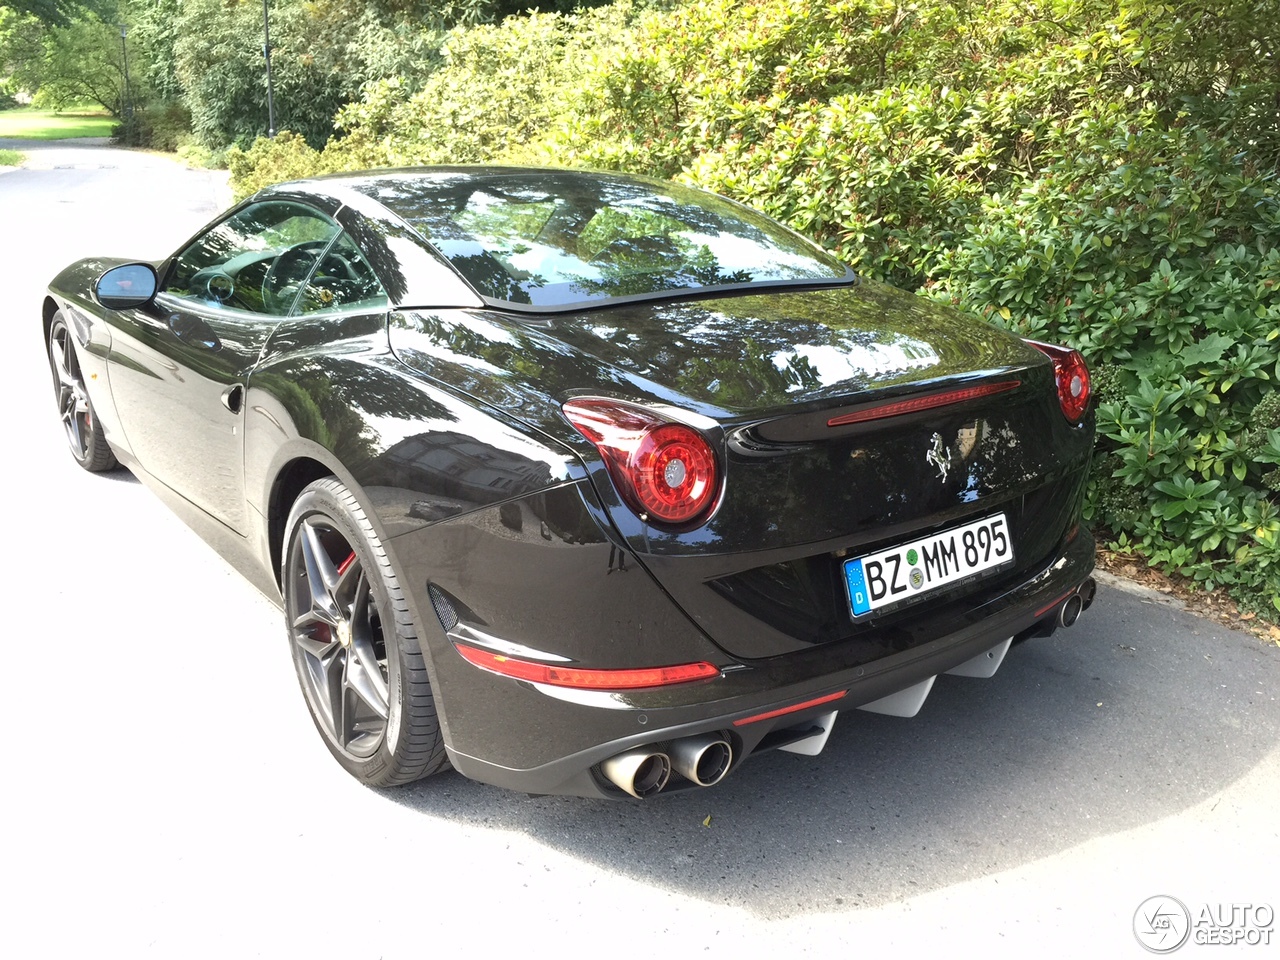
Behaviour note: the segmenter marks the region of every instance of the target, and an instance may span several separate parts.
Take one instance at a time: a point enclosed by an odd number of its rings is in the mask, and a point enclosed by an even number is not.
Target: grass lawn
[[[23,159],[23,155],[17,151],[4,149],[0,149],[0,167],[19,165]]]
[[[65,112],[60,114],[53,111],[29,108],[0,111],[0,138],[51,140],[84,137],[106,137],[111,135],[112,128],[116,122],[112,117],[100,113],[80,112]]]

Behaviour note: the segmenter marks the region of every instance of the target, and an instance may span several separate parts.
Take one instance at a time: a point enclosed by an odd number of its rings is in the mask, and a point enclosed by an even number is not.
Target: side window
[[[379,310],[388,306],[388,298],[374,272],[349,236],[344,232],[323,255],[318,265],[303,287],[296,310],[300,314],[357,309]]]
[[[177,256],[164,289],[171,295],[198,301],[203,307],[226,307],[264,314],[282,316],[288,313],[318,258],[341,228],[312,208],[288,201],[268,201],[248,207],[211,228]]]

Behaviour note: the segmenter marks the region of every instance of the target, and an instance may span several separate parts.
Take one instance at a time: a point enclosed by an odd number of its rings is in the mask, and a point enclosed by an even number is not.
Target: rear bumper
[[[635,748],[667,749],[673,741],[709,732],[728,742],[734,754],[730,774],[751,756],[810,736],[815,720],[836,711],[861,707],[912,687],[986,653],[1009,638],[1042,635],[1054,627],[1061,603],[1086,581],[1093,567],[1094,543],[1084,529],[1029,577],[955,619],[953,628],[932,640],[869,662],[858,662],[864,647],[838,642],[766,660],[738,661],[721,658],[721,677],[663,688],[621,692],[574,691],[507,678],[478,669],[462,659],[443,631],[428,641],[436,690],[441,694],[449,757],[454,768],[469,778],[528,793],[620,798],[626,795],[600,773],[601,762]],[[667,791],[693,787],[692,782],[673,775]]]

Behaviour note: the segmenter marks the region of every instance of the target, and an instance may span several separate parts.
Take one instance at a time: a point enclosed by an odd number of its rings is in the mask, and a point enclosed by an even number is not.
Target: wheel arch
[[[42,309],[42,331],[43,339],[47,344],[52,324],[53,318],[60,308],[55,299],[51,295],[46,295],[43,302]]]
[[[269,558],[272,572],[278,586],[281,586],[281,569],[283,557],[283,547],[289,513],[298,497],[307,486],[317,480],[338,475],[332,467],[310,456],[303,455],[286,462],[276,475],[272,485],[266,510]]]

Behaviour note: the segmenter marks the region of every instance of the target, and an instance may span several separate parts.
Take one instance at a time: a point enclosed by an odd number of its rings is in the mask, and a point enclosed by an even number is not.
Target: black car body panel
[[[523,420],[590,456],[591,446],[565,423],[559,406],[576,393],[600,393],[675,407],[713,420],[726,464],[726,492],[712,520],[690,533],[675,533],[644,524],[617,498],[603,469],[592,470],[592,480],[621,538],[688,613],[738,657],[767,657],[864,632],[848,621],[835,555],[862,552],[973,516],[1004,509],[1013,524],[1018,565],[999,579],[1006,584],[1048,557],[1081,502],[1090,433],[1065,421],[1056,405],[1049,361],[1012,336],[882,285],[866,282],[851,288],[597,310],[536,325],[490,312],[403,312],[391,317],[391,342],[397,356],[418,370],[496,409],[518,410]],[[1019,389],[957,407],[833,429],[825,426],[830,417],[925,390],[1018,379]],[[927,461],[937,434],[950,454],[945,475]],[[795,357],[822,355],[830,350],[825,379],[812,362],[796,364]],[[860,349],[865,359],[855,368],[847,360]]]
[[[329,475],[351,489],[383,545],[419,634],[450,760],[466,775],[530,792],[621,796],[601,764],[634,748],[664,750],[682,738],[711,734],[740,758],[807,738],[833,711],[871,704],[984,654],[1008,638],[1046,633],[1092,569],[1092,538],[1078,525],[1093,436],[1091,413],[1072,423],[1062,412],[1054,363],[1022,340],[935,303],[857,279],[623,297],[564,310],[507,309],[476,292],[429,240],[374,199],[358,177],[272,187],[218,221],[266,201],[306,205],[339,236],[351,238],[386,292],[386,302],[302,313],[320,267],[286,291],[294,307],[269,315],[166,291],[178,255],[158,265],[162,290],[141,307],[106,311],[92,296],[98,277],[124,260],[82,260],[55,277],[45,309],[45,331],[59,309],[73,331],[88,393],[111,448],[256,584],[278,597],[291,506],[308,484]],[[583,398],[613,398],[698,432],[719,463],[719,485],[707,515],[685,526],[660,522],[631,507],[594,443],[566,417],[565,403]],[[844,565],[855,558],[1003,515],[1012,552],[1006,561],[899,605],[854,615]],[[609,672],[697,662],[715,667],[714,678],[632,689],[573,688],[501,675],[463,659],[464,646],[525,661]],[[219,268],[265,303],[283,253],[243,254]],[[350,269],[318,292],[340,296],[356,282]]]

